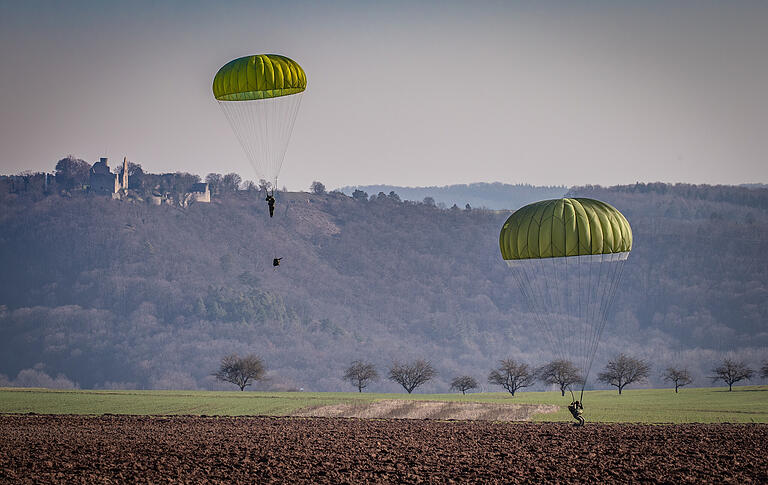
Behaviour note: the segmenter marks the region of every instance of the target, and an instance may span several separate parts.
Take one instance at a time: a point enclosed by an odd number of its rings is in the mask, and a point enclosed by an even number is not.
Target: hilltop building
[[[128,176],[127,159],[125,156],[121,174],[112,173],[108,164],[108,158],[102,157],[98,162],[94,163],[90,170],[89,183],[90,189],[93,193],[111,195],[114,197],[122,191],[127,191],[128,187]]]
[[[129,192],[128,169],[127,157],[124,157],[122,168],[119,173],[113,173],[110,168],[106,157],[102,157],[99,161],[93,164],[89,174],[89,191],[96,194],[108,195],[115,199],[122,199],[127,196],[131,199],[142,200],[136,191]],[[146,201],[153,205],[169,204],[185,207],[194,202],[211,203],[211,191],[208,183],[194,183],[185,192],[173,194],[161,191],[160,185],[155,186],[151,194],[147,196]],[[175,174],[163,174],[162,178],[167,176],[172,179]],[[139,177],[139,187],[141,184],[141,177]]]
[[[191,186],[189,193],[194,201],[199,202],[211,202],[211,197],[209,185],[208,183],[196,183]]]

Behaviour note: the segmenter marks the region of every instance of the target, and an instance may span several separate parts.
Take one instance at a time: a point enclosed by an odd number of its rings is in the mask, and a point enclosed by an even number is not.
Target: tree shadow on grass
[[[721,389],[713,391],[714,392],[727,392],[725,393],[732,392],[768,392],[768,388],[764,389],[735,389],[731,391],[730,391],[726,389]]]

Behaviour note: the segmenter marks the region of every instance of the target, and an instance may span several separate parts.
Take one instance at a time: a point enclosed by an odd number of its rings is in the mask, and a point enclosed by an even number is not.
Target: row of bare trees
[[[501,360],[498,367],[490,371],[487,379],[488,383],[500,386],[513,396],[518,390],[531,386],[538,380],[550,385],[557,385],[563,397],[568,388],[583,383],[583,378],[575,365],[568,360],[556,360],[535,369],[528,364],[509,358]],[[617,388],[619,395],[628,384],[643,382],[649,377],[651,370],[650,364],[644,360],[622,354],[609,361],[604,370],[597,375],[597,380]],[[428,361],[418,360],[412,363],[394,363],[389,367],[388,378],[403,386],[408,393],[434,377],[436,373]],[[751,379],[756,373],[743,362],[726,359],[713,369],[710,378],[713,382],[722,381],[728,384],[730,392],[734,383]],[[357,387],[359,392],[366,388],[370,382],[378,380],[379,376],[373,363],[356,360],[345,370],[344,379]],[[693,378],[687,368],[670,366],[661,373],[663,380],[674,385],[676,394],[680,388],[693,383]],[[463,394],[479,387],[478,381],[473,376],[464,375],[453,378],[450,388]],[[762,364],[761,373],[762,378],[768,377],[768,359]]]
[[[577,367],[567,360],[556,360],[537,368],[509,358],[500,361],[498,366],[489,373],[487,382],[502,387],[513,396],[520,389],[529,387],[539,380],[547,384],[558,386],[562,396],[572,386],[583,383],[583,379]],[[242,391],[253,382],[263,380],[266,374],[266,365],[261,358],[253,354],[242,357],[231,353],[223,358],[219,368],[213,375],[219,380],[237,385]],[[617,388],[619,395],[627,385],[645,381],[651,372],[651,365],[644,360],[621,354],[608,362],[604,370],[597,375],[597,380]],[[399,384],[410,394],[417,388],[435,377],[437,373],[429,361],[418,359],[412,362],[394,362],[389,366],[387,378]],[[711,382],[723,381],[728,384],[730,392],[734,383],[753,378],[756,372],[744,363],[725,358],[721,364],[712,369]],[[361,392],[380,377],[373,363],[355,359],[345,371],[343,379],[356,387]],[[687,368],[669,367],[661,374],[664,380],[673,384],[677,393],[679,388],[692,383],[693,379]],[[468,374],[453,378],[450,388],[463,394],[479,387],[477,380]],[[762,378],[768,377],[768,360],[765,360],[760,371]]]
[[[534,370],[528,364],[509,359],[505,359],[500,362],[499,367],[491,371],[488,377],[489,383],[501,386],[514,396],[515,392],[520,389],[532,385],[536,380],[538,376],[546,382],[560,385],[563,395],[568,386],[581,380],[577,370],[569,361],[557,361],[550,363],[538,370]],[[410,363],[395,362],[391,364],[388,370],[387,378],[399,384],[410,394],[414,389],[427,382],[437,375],[430,362],[420,359]],[[379,379],[379,375],[373,363],[356,360],[347,368],[343,377],[361,392],[372,382]],[[478,382],[474,377],[466,375],[454,377],[451,383],[451,390],[455,390],[463,393],[478,388]]]
[[[415,389],[435,377],[437,373],[432,366],[430,362],[422,359],[418,359],[412,362],[393,362],[390,366],[388,371],[387,378],[399,384],[410,394]],[[354,360],[346,370],[343,378],[358,388],[359,393],[371,383],[379,379],[379,375],[375,367],[372,363],[359,360]]]

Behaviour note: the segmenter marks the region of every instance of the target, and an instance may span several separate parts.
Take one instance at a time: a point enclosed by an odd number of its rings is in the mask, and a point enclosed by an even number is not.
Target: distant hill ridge
[[[350,195],[356,190],[361,190],[371,195],[375,195],[381,192],[388,194],[392,191],[399,195],[401,199],[421,202],[427,197],[432,197],[437,205],[441,207],[450,207],[454,205],[464,209],[467,203],[474,208],[484,208],[497,210],[508,209],[516,209],[530,203],[540,200],[562,197],[569,189],[565,186],[536,186],[528,184],[506,184],[498,182],[492,183],[478,182],[480,183],[461,184],[442,186],[414,187],[407,187],[391,185],[371,185],[347,186],[339,188],[340,192]]]

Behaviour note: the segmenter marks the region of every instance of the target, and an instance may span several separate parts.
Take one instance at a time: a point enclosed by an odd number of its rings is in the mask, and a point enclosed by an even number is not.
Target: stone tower
[[[121,188],[124,190],[128,190],[128,172],[127,157],[124,157],[123,168],[121,182]]]

